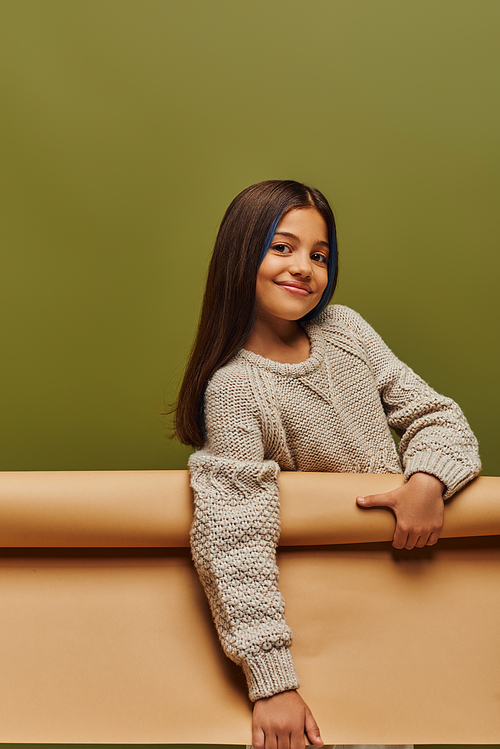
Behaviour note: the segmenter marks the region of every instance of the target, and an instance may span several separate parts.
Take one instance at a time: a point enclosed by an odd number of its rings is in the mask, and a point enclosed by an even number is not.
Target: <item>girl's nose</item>
[[[310,277],[312,274],[312,263],[310,258],[309,253],[294,253],[292,261],[289,270],[290,273],[306,277]]]

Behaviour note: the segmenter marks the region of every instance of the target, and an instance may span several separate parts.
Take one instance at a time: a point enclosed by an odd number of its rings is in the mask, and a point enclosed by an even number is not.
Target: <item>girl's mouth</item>
[[[279,286],[285,289],[289,292],[301,296],[307,296],[312,293],[311,289],[307,284],[303,284],[296,282],[274,282]]]

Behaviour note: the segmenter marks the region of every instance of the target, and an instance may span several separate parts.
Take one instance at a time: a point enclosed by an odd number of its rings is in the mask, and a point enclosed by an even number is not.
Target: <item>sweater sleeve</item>
[[[206,390],[204,418],[206,437],[205,446],[190,457],[189,466],[195,506],[191,535],[191,545],[194,562],[208,598],[216,627],[225,653],[243,668],[247,681],[251,701],[299,687],[289,648],[293,636],[284,619],[284,602],[278,587],[278,570],[276,562],[276,550],[280,529],[280,513],[278,483],[279,466],[273,461],[265,460],[259,414],[252,396],[241,382],[224,381],[223,375],[213,379]]]
[[[381,338],[360,315],[343,307],[340,315],[349,318],[350,325],[354,326],[363,346],[379,392],[389,426],[401,437],[398,449],[406,480],[419,471],[435,475],[446,485],[444,499],[449,498],[477,475],[481,469],[477,441],[461,409],[452,399],[439,394],[406,365],[397,358]]]

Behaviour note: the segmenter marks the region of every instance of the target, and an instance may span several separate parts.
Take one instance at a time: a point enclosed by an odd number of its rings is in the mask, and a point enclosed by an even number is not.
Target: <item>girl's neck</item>
[[[310,342],[306,333],[297,321],[283,321],[284,324],[278,327],[268,325],[260,319],[255,319],[250,332],[245,342],[244,348],[265,358],[282,363],[299,363],[307,360],[310,355]]]

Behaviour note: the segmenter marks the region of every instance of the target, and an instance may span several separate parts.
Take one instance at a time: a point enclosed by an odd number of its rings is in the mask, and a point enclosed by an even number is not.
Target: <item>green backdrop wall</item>
[[[267,178],[292,178],[312,183],[329,195],[338,219],[342,271],[336,300],[357,309],[381,334],[398,355],[440,391],[459,401],[480,440],[485,474],[499,474],[495,435],[499,419],[498,379],[499,263],[499,3],[495,0],[314,0],[192,1],[142,0],[4,0],[1,6],[0,53],[2,97],[1,242],[1,392],[0,468],[4,470],[185,468],[188,450],[165,438],[166,425],[159,414],[175,393],[196,325],[207,263],[218,223],[232,196],[251,183]]]

